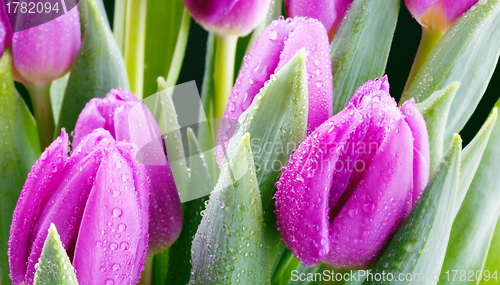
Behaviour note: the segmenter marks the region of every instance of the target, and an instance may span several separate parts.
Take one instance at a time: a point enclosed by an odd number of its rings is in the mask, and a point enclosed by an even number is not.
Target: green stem
[[[222,118],[224,111],[226,107],[231,89],[233,85],[234,69],[236,48],[238,37],[236,36],[227,36],[217,35],[216,40],[216,48],[214,74],[214,91],[215,95],[214,114],[215,118]]]
[[[403,95],[400,102],[406,101],[405,94],[408,89],[411,85],[417,74],[427,59],[429,55],[439,41],[443,35],[440,30],[430,29],[423,27],[422,30],[422,36],[420,44],[409,76],[406,83],[404,90]]]
[[[125,63],[129,79],[131,90],[139,99],[143,98],[144,63],[145,51],[146,17],[147,0],[127,0],[126,26],[124,48],[124,55]]]
[[[146,261],[144,266],[144,270],[142,271],[140,280],[138,284],[139,285],[148,285],[152,284],[153,261],[154,254],[148,254],[146,258]]]
[[[52,142],[55,129],[55,125],[50,95],[50,83],[48,84],[34,85],[26,84],[26,87],[30,95],[34,111],[35,121],[36,119],[37,126],[41,149],[44,150]]]

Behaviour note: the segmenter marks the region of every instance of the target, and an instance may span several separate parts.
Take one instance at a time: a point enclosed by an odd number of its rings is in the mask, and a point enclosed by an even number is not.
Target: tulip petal
[[[395,232],[411,210],[412,191],[412,170],[413,152],[408,151],[408,145],[413,146],[411,132],[404,120],[400,118],[394,127],[398,130],[390,132],[386,140],[382,142],[378,151],[370,164],[362,164],[368,169],[364,174],[363,180],[359,183],[335,217],[330,226],[330,240],[331,246],[327,256],[321,260],[338,268],[366,268],[374,264],[379,253],[385,245],[384,241],[388,239],[390,235]],[[343,203],[342,198],[338,204]]]
[[[38,84],[47,84],[60,77],[66,73],[71,67],[80,48],[81,40],[80,18],[78,8],[76,8],[55,19],[35,27],[15,33],[12,40],[13,70],[14,78],[18,81],[25,83]]]
[[[253,100],[265,83],[275,71],[280,60],[279,57],[284,45],[284,41],[287,36],[293,29],[296,25],[293,21],[289,23],[284,20],[276,20],[262,31],[260,35],[255,42],[253,47],[248,56],[244,57],[244,62],[234,86],[229,97],[227,107],[224,112],[223,118],[227,118],[237,120],[242,113],[250,106]],[[222,135],[219,132],[219,137]]]
[[[350,172],[344,173],[345,168],[339,169],[339,173],[334,176],[330,174],[337,169],[337,163],[341,157],[345,156],[348,152],[343,153],[342,149],[347,147],[347,141],[358,139],[362,138],[366,132],[366,125],[362,124],[363,118],[352,105],[322,125],[302,142],[299,147],[291,157],[285,171],[276,185],[278,189],[274,197],[276,201],[276,214],[280,232],[283,240],[292,250],[295,256],[307,265],[315,264],[329,252],[330,246],[328,239],[330,203],[330,199],[338,199],[347,185],[344,178],[349,179]],[[342,181],[336,185],[332,184]]]
[[[151,252],[160,252],[164,250],[174,242],[180,234],[182,227],[182,211],[179,197],[172,172],[168,165],[146,165],[145,170],[150,181],[149,202],[150,200],[149,211],[150,218],[149,223],[149,248]]]
[[[247,0],[241,0],[236,2],[236,3],[232,8],[223,18],[218,21],[210,28],[208,30],[221,34],[232,34],[240,36],[246,36],[258,25],[265,19],[271,0],[255,0],[251,1]]]
[[[146,195],[148,187],[144,167],[133,160],[134,152],[130,144],[120,143],[117,148],[109,148],[101,163],[83,215],[76,244],[73,264],[77,272],[77,276],[80,284],[123,284],[136,284],[140,276],[145,259],[148,239],[148,204]]]
[[[308,75],[308,89],[309,101],[308,124],[308,134],[325,121],[332,116],[333,99],[331,65],[329,54],[329,46],[328,37],[325,29],[320,22],[313,20],[307,20],[303,18],[297,18],[293,20],[298,24],[289,34],[285,42],[283,50],[280,56],[281,59],[276,70],[280,70],[301,48],[305,48],[307,52],[306,67]]]
[[[405,3],[407,8],[415,19],[420,23],[421,23],[421,18],[425,11],[431,6],[437,2],[441,1],[443,0],[405,0]]]
[[[22,283],[24,279],[26,271],[26,264],[28,257],[28,243],[32,229],[37,218],[58,184],[60,183],[61,171],[64,167],[66,163],[69,143],[67,135],[63,128],[60,137],[53,142],[42,154],[33,167],[27,179],[20,196],[14,212],[9,240],[9,262],[12,280],[13,284],[17,285]]]
[[[327,31],[330,31],[337,17],[337,14],[335,8],[336,4],[334,0],[315,0],[309,1],[305,0],[287,0],[285,1],[287,16],[292,17],[307,17],[316,19],[320,21],[323,25]]]
[[[30,245],[25,283],[32,284],[35,272],[35,265],[38,261],[44,245],[50,225],[53,224],[60,229],[60,235],[61,241],[64,245],[67,252],[72,255],[74,248],[85,207],[89,194],[93,186],[95,177],[103,154],[103,149],[98,147],[94,151],[85,157],[80,157],[84,152],[80,152],[75,156],[70,157],[58,180],[59,184],[53,187],[55,190],[43,210],[38,216],[33,228],[29,243]],[[98,141],[99,136],[91,136],[96,141]]]
[[[446,22],[450,24],[456,21],[457,17],[458,18],[473,6],[479,0],[459,0],[461,1],[453,0],[443,0],[447,3],[445,3],[446,11]]]
[[[407,123],[412,133],[413,141],[413,148],[414,152],[413,159],[413,198],[412,207],[416,204],[417,199],[421,196],[426,186],[429,179],[430,159],[429,139],[425,121],[422,115],[418,109],[413,99],[411,99],[404,103],[400,110],[403,113],[405,122]]]
[[[128,102],[140,102],[135,95],[129,91],[119,88],[117,89],[113,89],[108,93],[104,99],[98,98],[94,98],[88,102],[79,115],[75,128],[75,135],[73,139],[73,144],[75,147],[79,145],[80,141],[95,129],[102,128],[110,132],[113,137],[116,137],[116,132],[115,127],[116,127],[114,114],[116,109],[122,105],[133,104]]]

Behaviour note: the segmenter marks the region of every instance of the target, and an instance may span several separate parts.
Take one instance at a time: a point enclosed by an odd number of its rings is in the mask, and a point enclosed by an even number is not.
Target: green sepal
[[[375,274],[390,273],[394,276],[392,281],[384,280],[376,281],[367,279],[363,284],[436,284],[437,280],[431,281],[427,278],[434,273],[438,273],[443,263],[455,212],[456,198],[459,180],[461,155],[461,138],[456,134],[440,162],[436,171],[433,175],[421,199],[401,226],[376,263],[371,273]],[[410,273],[424,274],[426,278],[419,280],[397,280],[401,273],[405,274]]]
[[[400,0],[354,0],[333,39],[330,45],[333,80],[333,92],[334,96],[333,109],[333,114],[340,112],[350,99],[358,87],[367,81],[372,80],[377,77],[382,77],[385,71],[386,66],[399,12]]]
[[[0,61],[0,105],[0,198],[1,220],[0,227],[0,284],[10,284],[8,257],[7,253],[11,222],[13,213],[20,193],[26,180],[28,174],[41,153],[37,129],[35,121],[24,101],[15,89],[12,73],[12,59],[10,49],[5,50]]]
[[[467,147],[464,151],[464,161],[462,165],[462,175],[468,175],[467,164],[480,164],[476,171],[472,172],[473,177],[472,181],[462,194],[466,195],[454,221],[439,284],[477,284],[476,271],[486,269],[491,270],[491,275],[496,270],[500,270],[499,267],[490,267],[484,268],[489,249],[493,256],[499,254],[499,248],[490,247],[491,242],[500,213],[500,208],[497,203],[500,199],[500,181],[497,176],[500,165],[500,150],[498,146],[500,142],[500,125],[496,123],[499,101],[480,131],[476,137],[469,145],[475,143],[481,145],[484,153],[480,152],[475,155],[473,150],[467,152],[473,155],[479,158],[480,162],[471,161],[465,161],[465,155]],[[466,281],[460,279],[460,274],[455,279],[452,270],[466,270]],[[469,279],[470,270],[474,272],[473,282]],[[466,183],[460,182],[460,188]],[[489,283],[496,283],[491,279]]]
[[[470,9],[463,16],[459,18],[440,40],[431,52],[400,101],[401,104],[413,97],[417,103],[426,99],[436,91],[444,88],[454,81],[458,81],[462,84],[453,101],[447,121],[446,131],[444,136],[445,142],[450,140],[453,134],[461,130],[475,110],[485,91],[496,66],[500,51],[500,37],[497,36],[497,32],[500,28],[500,0],[491,0],[487,1],[480,1],[474,5],[475,9]]]
[[[49,229],[47,237],[45,241],[39,261],[35,266],[36,270],[34,280],[34,285],[43,285],[47,284],[56,285],[79,285],[76,276],[75,271],[63,246],[56,228],[52,223]]]
[[[269,251],[265,237],[263,222],[263,211],[250,142],[250,134],[246,133],[241,138],[229,161],[223,165],[218,182],[208,201],[205,209],[202,213],[203,218],[193,241],[191,262],[193,269],[190,284],[270,284]]]
[[[119,49],[115,41],[106,16],[102,0],[83,0],[79,2],[79,7],[82,29],[84,29],[82,45],[78,54],[75,59],[67,85],[56,130],[56,137],[59,133],[61,128],[65,128],[68,133],[73,131],[78,117],[81,111],[89,100],[96,97],[103,98],[112,88],[121,88],[128,89],[130,88],[123,58]]]
[[[443,154],[443,149],[445,145],[448,145],[449,141],[444,141],[444,137],[448,115],[454,97],[461,84],[458,82],[453,82],[444,88],[435,92],[428,98],[422,102],[417,104],[417,106],[422,114],[426,124],[429,138],[430,154],[430,173],[432,174],[439,162]]]

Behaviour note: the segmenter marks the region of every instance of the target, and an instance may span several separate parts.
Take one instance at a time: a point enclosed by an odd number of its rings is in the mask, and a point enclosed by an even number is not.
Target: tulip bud
[[[406,218],[422,193],[428,180],[430,155],[425,121],[413,101],[406,102],[400,110],[393,98],[388,94],[389,88],[386,76],[381,80],[369,81],[357,90],[345,109],[324,123],[305,139],[294,153],[276,185],[278,189],[275,195],[277,219],[282,240],[293,251],[294,255],[307,265],[326,263],[336,268],[360,269],[372,266],[391,236]]]
[[[248,34],[258,25],[263,21],[269,8],[270,0],[184,0],[185,5],[188,10],[195,21],[208,31],[221,35],[231,35],[244,36]]]
[[[309,76],[308,83],[309,106],[308,113],[308,133],[312,131],[332,115],[333,96],[332,75],[330,59],[328,38],[324,27],[317,20],[301,18],[290,18],[286,20],[275,20],[261,32],[249,54],[244,58],[244,62],[231,93],[223,117],[231,120],[223,120],[220,127],[218,137],[218,144],[221,144],[224,138],[230,138],[235,126],[221,126],[237,121],[239,116],[249,107],[260,90],[273,74],[277,73],[300,49],[305,48],[307,54],[306,63],[306,68]],[[218,162],[222,161],[222,153],[219,151]]]
[[[450,26],[464,13],[479,0],[405,0],[406,6],[414,18],[424,27],[429,29],[438,30],[443,34],[447,31]]]
[[[50,225],[54,224],[59,230],[61,241],[73,262],[79,284],[136,284],[140,276],[147,252],[148,234],[148,183],[145,168],[134,159],[137,150],[133,144],[115,141],[107,131],[98,129],[84,139],[76,149],[68,157],[68,137],[63,128],[62,135],[46,149],[29,174],[14,212],[9,241],[9,262],[13,284],[32,284],[36,268]]]
[[[353,0],[285,0],[286,9],[288,17],[310,17],[318,20],[323,24],[327,31],[330,39],[332,39]]]
[[[35,85],[45,85],[62,76],[69,71],[77,54],[80,47],[81,41],[80,18],[77,6],[62,16],[41,25],[15,33],[12,42],[13,70],[15,80],[26,84]]]
[[[6,48],[12,44],[12,30],[10,26],[9,20],[5,9],[5,4],[4,6],[3,3],[0,6],[0,58],[2,55]]]
[[[112,89],[104,99],[95,98],[88,102],[77,120],[73,142],[75,147],[79,146],[84,138],[100,127],[106,130],[118,141],[132,142],[139,150],[137,157],[138,161],[145,165],[146,173],[150,181],[150,188],[149,192],[150,202],[149,210],[150,214],[150,231],[149,250],[155,252],[163,251],[175,241],[179,235],[182,227],[182,213],[179,195],[176,188],[172,172],[167,160],[161,132],[153,117],[144,104],[131,92],[121,89]]]

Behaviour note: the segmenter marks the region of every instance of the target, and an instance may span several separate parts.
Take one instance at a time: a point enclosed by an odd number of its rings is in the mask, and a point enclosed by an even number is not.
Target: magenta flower
[[[257,39],[250,53],[245,57],[244,62],[229,98],[227,107],[224,112],[223,119],[231,119],[222,121],[218,136],[218,145],[233,135],[234,127],[221,125],[237,121],[238,117],[250,106],[254,98],[270,77],[281,69],[300,49],[305,48],[307,53],[306,66],[309,75],[308,86],[309,101],[308,122],[308,133],[312,131],[332,115],[333,93],[331,65],[330,61],[328,37],[325,29],[317,20],[301,18],[290,18],[286,20],[276,20],[263,30]],[[218,161],[222,161],[222,152],[219,152]]]
[[[438,30],[444,33],[458,18],[475,4],[479,0],[405,0],[406,6],[412,15],[422,26],[426,28]]]
[[[328,32],[329,38],[332,39],[352,2],[352,0],[285,0],[287,15],[290,17],[310,17],[319,20],[324,26]]]
[[[428,181],[430,156],[426,126],[422,116],[412,100],[408,101],[399,109],[390,94],[387,76],[381,80],[369,81],[357,90],[345,109],[324,123],[305,139],[294,153],[276,185],[278,189],[275,195],[277,219],[282,240],[293,251],[294,255],[307,265],[322,263],[345,269],[368,268],[374,263],[391,236],[407,216],[422,193]]]
[[[140,276],[147,252],[148,234],[148,182],[144,167],[134,159],[137,149],[133,144],[115,141],[107,130],[97,129],[82,140],[68,157],[68,137],[63,128],[62,135],[47,148],[33,167],[24,186],[14,212],[9,241],[9,264],[13,284],[33,284],[35,265],[38,262],[51,222],[59,229],[61,241],[73,262],[79,284],[136,284]]]
[[[188,10],[197,23],[201,25],[205,30],[221,35],[231,35],[244,36],[248,34],[258,25],[263,21],[269,8],[270,0],[184,0],[185,5]]]
[[[163,251],[175,241],[179,235],[182,227],[182,213],[180,201],[172,173],[165,154],[163,140],[161,132],[153,117],[142,102],[131,92],[120,89],[110,90],[105,99],[95,98],[90,101],[82,111],[76,123],[73,143],[76,148],[86,136],[96,129],[101,128],[106,130],[118,141],[132,142],[140,150],[137,157],[138,161],[145,165],[146,173],[150,181],[150,204],[149,208],[150,218],[149,231],[150,235],[149,246],[150,251],[155,252]]]
[[[32,28],[14,33],[12,44],[13,70],[14,80],[27,84],[39,86],[40,85],[45,85],[62,76],[69,71],[78,52],[81,42],[80,18],[77,6],[62,16],[48,22]]]
[[[12,30],[10,26],[9,19],[7,13],[5,9],[5,4],[4,6],[3,3],[0,6],[0,58],[2,55],[6,48],[12,44],[12,37],[13,35]]]

